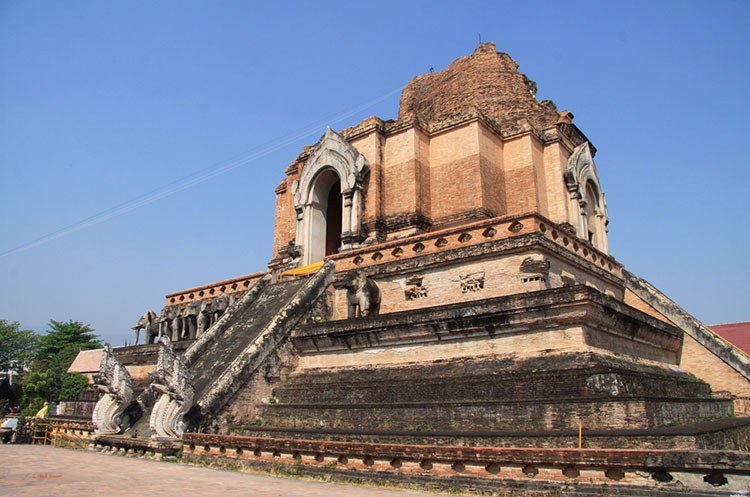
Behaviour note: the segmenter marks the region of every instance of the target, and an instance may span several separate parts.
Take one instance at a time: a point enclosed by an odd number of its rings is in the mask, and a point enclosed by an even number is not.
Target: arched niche
[[[300,265],[315,264],[331,253],[348,250],[357,247],[364,238],[361,228],[363,183],[370,166],[365,158],[341,136],[328,128],[304,165],[299,181],[293,182],[292,188],[297,219],[296,230],[297,245],[302,255]],[[337,240],[341,244],[334,252],[332,246]],[[340,223],[335,217],[340,215]]]
[[[342,210],[341,180],[335,170],[331,168],[325,168],[316,176],[310,189],[309,210],[308,209],[310,233],[306,247],[306,251],[309,255],[311,262],[322,260],[325,256],[337,253],[341,247]]]
[[[600,184],[590,147],[588,141],[575,148],[568,160],[567,167],[564,173],[564,178],[569,194],[569,220],[571,225],[575,227],[578,236],[586,240],[603,252],[608,253],[608,243],[607,226],[609,222],[605,197]]]

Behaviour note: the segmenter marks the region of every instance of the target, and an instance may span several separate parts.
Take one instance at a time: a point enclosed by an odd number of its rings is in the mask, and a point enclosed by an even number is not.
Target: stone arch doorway
[[[326,168],[319,172],[314,181],[310,192],[309,207],[310,220],[307,246],[309,253],[309,263],[319,262],[326,256],[338,253],[341,245],[342,207],[341,181],[335,170],[331,168]]]
[[[342,223],[342,205],[341,184],[339,180],[331,187],[328,198],[326,221],[326,243],[325,254],[326,256],[338,253],[341,245]]]
[[[329,128],[315,147],[304,165],[299,180],[293,180],[292,187],[296,217],[296,247],[301,255],[297,261],[297,265],[309,265],[323,260],[326,256],[358,247],[364,236],[361,226],[363,207],[363,183],[369,170],[369,164],[364,156],[339,135]]]
[[[568,224],[575,230],[576,235],[592,244],[596,248],[607,254],[609,253],[607,232],[608,218],[606,203],[606,199],[602,191],[593,159],[593,154],[588,142],[584,142],[575,149],[569,158],[567,167],[563,175],[569,194]]]

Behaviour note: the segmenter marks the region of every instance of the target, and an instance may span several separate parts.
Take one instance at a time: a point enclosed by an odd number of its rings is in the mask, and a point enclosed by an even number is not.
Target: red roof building
[[[713,325],[709,328],[722,338],[744,352],[745,354],[750,355],[750,322],[740,322],[738,323],[734,323]]]

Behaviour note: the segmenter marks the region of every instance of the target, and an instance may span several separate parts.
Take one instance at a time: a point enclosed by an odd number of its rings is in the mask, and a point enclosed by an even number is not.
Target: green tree
[[[36,360],[23,382],[24,392],[24,405],[38,406],[40,400],[50,400],[59,398],[68,369],[80,351],[101,348],[101,343],[91,327],[80,322],[71,320],[65,322],[50,320],[49,328],[46,335],[39,337],[39,342],[36,354]],[[27,393],[27,385],[30,390]]]
[[[11,322],[4,320],[0,320],[0,371],[14,370],[20,373],[34,356],[36,352],[39,338],[37,334],[30,330],[21,330],[18,322]]]
[[[58,380],[55,374],[50,371],[31,371],[24,375],[22,383],[24,396],[22,405],[27,406],[40,406],[45,401],[51,400],[55,395],[59,389]]]
[[[62,352],[71,345],[80,350],[88,350],[100,348],[103,346],[94,331],[89,325],[85,325],[79,321],[58,322],[54,320],[50,320],[49,328],[46,335],[42,335],[39,339],[39,347],[37,353],[37,358],[43,361],[47,361],[51,360],[58,354]]]
[[[66,375],[63,381],[59,397],[59,400],[66,401],[72,401],[77,400],[81,391],[89,385],[88,378],[83,374],[76,372],[71,372]]]

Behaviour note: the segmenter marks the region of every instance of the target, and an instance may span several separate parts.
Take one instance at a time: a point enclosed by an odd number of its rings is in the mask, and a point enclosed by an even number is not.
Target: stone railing
[[[279,439],[186,433],[183,437],[183,456],[224,458],[231,461],[317,469],[321,472],[331,472],[359,477],[392,474],[394,479],[411,476],[428,476],[431,485],[440,486],[440,481],[449,481],[443,486],[453,486],[456,480],[480,487],[488,482],[495,486],[510,481],[545,482],[568,486],[606,485],[612,489],[619,487],[638,489],[668,485],[708,490],[719,487],[723,490],[745,489],[750,481],[750,453],[733,451],[719,451],[505,448],[433,446]]]
[[[193,301],[204,299],[210,299],[222,294],[231,294],[246,291],[258,280],[268,273],[268,271],[262,271],[247,275],[192,288],[172,293],[166,295],[166,306],[187,303]]]
[[[401,259],[438,253],[447,250],[481,244],[489,241],[498,240],[531,233],[538,233],[564,248],[617,277],[622,279],[622,265],[612,257],[602,252],[589,243],[571,234],[562,227],[535,213],[498,217],[456,227],[431,232],[399,240],[394,240],[333,255],[327,258],[336,261],[336,272],[391,262]]]

